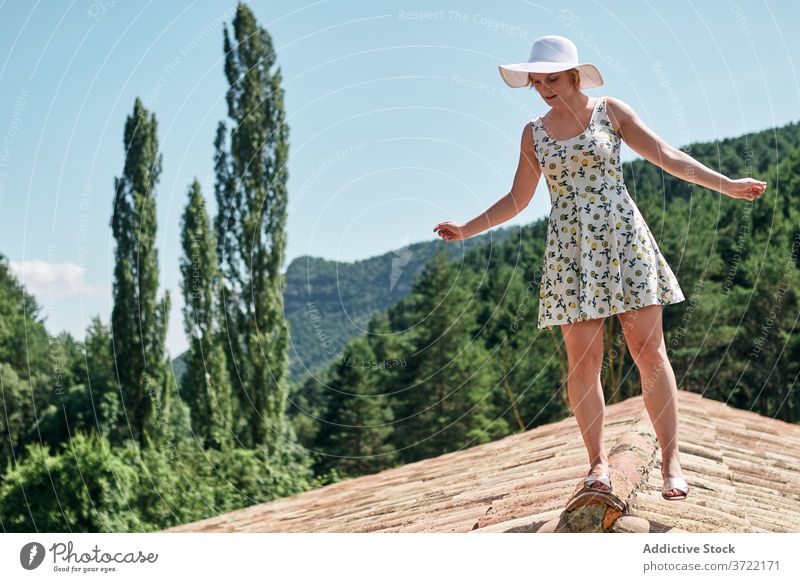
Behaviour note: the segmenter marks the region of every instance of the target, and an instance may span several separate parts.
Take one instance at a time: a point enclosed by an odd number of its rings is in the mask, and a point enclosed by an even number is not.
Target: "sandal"
[[[675,500],[681,500],[686,499],[689,491],[689,485],[683,477],[670,476],[664,478],[664,483],[662,489],[662,498],[672,501]],[[672,489],[676,489],[681,490],[682,494],[671,496],[665,494]]]
[[[607,473],[602,473],[598,476],[590,475],[584,478],[583,483],[583,488],[593,491],[606,493],[610,493],[612,489],[611,481]],[[608,487],[608,489],[590,486],[593,482],[598,482],[602,483]]]

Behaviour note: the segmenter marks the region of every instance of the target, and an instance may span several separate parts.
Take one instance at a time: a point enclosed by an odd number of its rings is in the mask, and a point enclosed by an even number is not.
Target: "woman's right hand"
[[[455,240],[463,240],[469,237],[463,230],[464,225],[450,221],[446,221],[436,225],[433,230],[446,242],[449,242]]]

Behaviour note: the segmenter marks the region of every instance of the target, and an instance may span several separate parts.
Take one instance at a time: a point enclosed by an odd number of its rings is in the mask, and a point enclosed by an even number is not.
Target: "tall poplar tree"
[[[242,442],[274,452],[279,449],[279,441],[294,438],[285,413],[288,392],[287,379],[288,327],[283,314],[281,273],[286,235],[288,128],[285,123],[280,69],[271,72],[276,60],[270,35],[258,25],[250,8],[240,2],[233,23],[233,39],[226,28],[224,34],[225,72],[229,85],[226,97],[231,124],[230,135],[224,122],[219,125],[216,141],[216,194],[219,210],[216,222],[219,256],[224,278],[223,299],[225,342],[231,378],[236,381],[240,413],[246,433],[240,435]]]
[[[157,136],[157,122],[154,114],[149,114],[138,97],[135,101],[133,115],[127,118],[124,133],[125,158],[122,176],[115,179],[115,197],[111,226],[117,244],[113,286],[112,333],[112,350],[122,398],[123,418],[135,439],[145,446],[148,436],[155,441],[163,441],[166,435],[168,402],[168,380],[164,345],[170,304],[168,292],[158,301],[158,262],[155,244],[156,234],[155,187],[162,169],[162,156],[159,152]]]
[[[189,403],[193,429],[205,447],[226,448],[231,442],[231,423],[233,419],[229,381],[226,370],[225,354],[222,345],[218,340],[218,317],[216,303],[218,296],[219,276],[214,233],[210,228],[205,203],[199,182],[195,179],[190,188],[188,200],[182,219],[182,240],[183,254],[180,265],[184,303],[184,327],[189,343],[187,370],[182,379],[182,391]]]

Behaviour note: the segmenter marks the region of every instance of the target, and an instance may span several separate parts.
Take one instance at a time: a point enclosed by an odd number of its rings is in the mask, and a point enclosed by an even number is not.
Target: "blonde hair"
[[[580,88],[580,84],[581,80],[580,76],[580,72],[577,68],[573,68],[566,71],[565,72],[571,75],[573,80],[573,83],[576,88]],[[533,79],[530,72],[528,76],[527,82],[525,86],[529,88],[533,87]]]

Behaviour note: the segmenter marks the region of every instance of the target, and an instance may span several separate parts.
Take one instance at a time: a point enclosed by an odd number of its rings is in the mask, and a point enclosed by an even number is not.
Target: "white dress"
[[[607,114],[605,96],[596,99],[589,125],[580,135],[564,140],[550,139],[540,116],[532,121],[534,150],[548,185],[551,201],[544,269],[539,288],[540,295],[538,327],[550,329],[555,325],[590,319],[600,318],[654,304],[664,305],[683,301],[685,297],[675,276],[660,251],[656,241],[624,183],[619,157],[621,141],[613,129]]]

